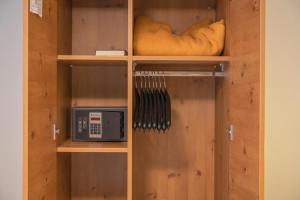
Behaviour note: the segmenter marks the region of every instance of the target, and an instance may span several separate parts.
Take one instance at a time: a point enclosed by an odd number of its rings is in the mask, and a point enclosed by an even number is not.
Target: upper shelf
[[[59,61],[57,62],[73,65],[88,65],[107,64],[115,64],[126,63],[128,59],[128,56],[105,56],[87,55],[58,55],[57,59]]]
[[[196,64],[211,65],[215,65],[223,63],[227,63],[231,61],[229,56],[133,56],[133,61],[137,64]]]
[[[133,56],[133,62],[137,64],[192,64],[211,65],[215,65],[230,62],[230,56]],[[109,64],[125,64],[128,60],[128,56],[106,56],[86,55],[58,55],[57,60],[61,63],[72,65],[88,65]]]

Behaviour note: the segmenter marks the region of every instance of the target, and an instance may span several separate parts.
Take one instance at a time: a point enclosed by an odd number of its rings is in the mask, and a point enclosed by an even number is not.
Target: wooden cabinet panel
[[[230,34],[230,53],[232,60],[229,72],[229,89],[227,95],[229,99],[228,106],[229,122],[234,125],[234,139],[230,144],[229,167],[229,200],[252,200],[259,199],[259,182],[260,136],[261,117],[260,113],[261,109],[260,105],[262,92],[260,91],[262,83],[260,79],[261,67],[260,55],[262,50],[260,45],[261,41],[261,31],[260,27],[262,12],[261,7],[261,2],[258,0],[248,1],[250,0],[234,0],[229,2],[229,11],[230,21],[229,26]]]
[[[57,92],[56,83],[57,69],[56,65],[57,45],[57,0],[44,0],[43,9],[43,16],[41,17],[28,11],[28,6],[25,10],[26,21],[25,28],[28,31],[25,35],[25,41],[29,43],[25,45],[25,50],[29,56],[25,60],[25,71],[28,90],[25,90],[25,97],[28,101],[27,109],[25,119],[28,126],[25,130],[24,136],[25,140],[24,147],[28,153],[27,167],[28,171],[26,172],[28,181],[28,187],[26,193],[25,199],[33,200],[48,199],[56,199],[56,143],[53,139],[53,125],[56,121],[56,110]],[[29,6],[29,2],[25,1],[25,5]]]
[[[25,0],[25,64],[24,77],[25,87],[24,114],[25,118],[24,133],[25,165],[24,190],[25,200],[55,199],[60,200],[108,199],[121,200],[144,200],[148,199],[169,200],[254,200],[261,199],[259,186],[261,169],[260,165],[262,118],[262,48],[262,0],[116,0],[43,0],[43,17],[28,12],[29,0]],[[147,14],[154,19],[169,23],[174,27],[174,33],[180,33],[195,21],[225,19],[226,23],[226,46],[222,57],[133,56],[132,41],[134,26],[134,17]],[[206,78],[167,78],[168,89],[172,98],[173,124],[170,130],[164,134],[144,132],[140,130],[132,130],[132,102],[133,68],[167,70],[173,68],[177,70],[208,70],[221,63],[226,65],[227,77],[215,79]],[[72,106],[128,106],[128,142],[121,146],[113,144],[113,149],[101,148],[110,144],[95,145],[90,151],[85,145],[65,141],[70,140],[70,111]],[[128,55],[117,57],[95,57],[95,51],[103,49],[119,49],[128,50]],[[61,128],[61,133],[55,142],[52,133],[54,122]],[[230,124],[234,125],[234,140],[229,142],[226,130]],[[56,154],[58,143],[59,151],[64,153]],[[95,152],[89,154],[80,152]]]

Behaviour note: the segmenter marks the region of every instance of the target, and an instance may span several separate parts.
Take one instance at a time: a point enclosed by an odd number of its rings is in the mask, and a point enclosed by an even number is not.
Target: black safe
[[[71,128],[72,132],[72,140],[75,141],[127,141],[127,108],[125,107],[73,107],[72,110],[72,124]]]

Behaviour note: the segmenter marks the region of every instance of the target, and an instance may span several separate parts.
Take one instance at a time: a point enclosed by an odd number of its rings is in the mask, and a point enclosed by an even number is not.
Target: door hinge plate
[[[57,128],[56,124],[53,124],[53,140],[56,140],[58,134],[59,135],[60,134],[60,130],[61,129]]]

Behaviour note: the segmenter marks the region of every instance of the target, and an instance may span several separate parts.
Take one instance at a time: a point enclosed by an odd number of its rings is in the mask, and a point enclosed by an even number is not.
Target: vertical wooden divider
[[[128,95],[127,93],[128,103],[128,142],[127,163],[127,200],[132,200],[133,194],[132,196],[133,188],[133,138],[132,133],[133,135],[132,126],[132,110],[133,112],[132,105],[132,79],[133,53],[133,4],[133,0],[128,0],[128,60],[127,65],[128,63],[127,69],[128,73],[127,74],[128,80],[127,78],[128,84]]]
[[[265,18],[266,2],[265,0],[261,0],[260,3],[260,7],[261,11],[260,16],[260,104],[260,109],[259,107],[260,113],[260,120],[259,125],[260,123],[259,138],[259,190],[259,199],[264,200],[265,193],[264,192],[264,184],[265,186],[264,177],[264,151],[265,131],[264,133],[265,127]]]

